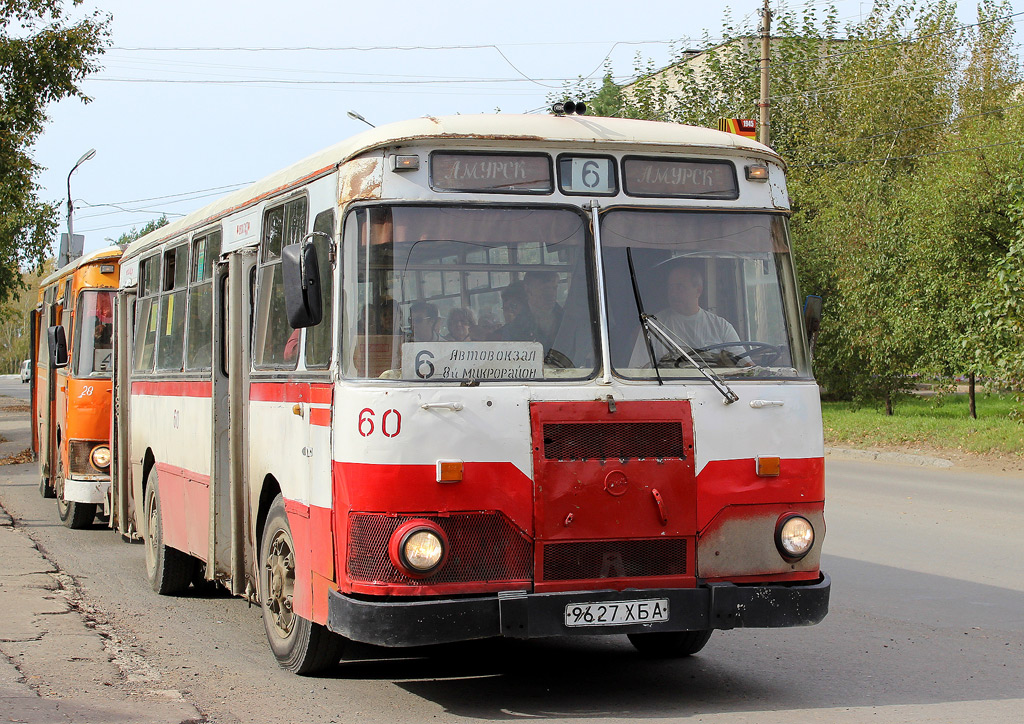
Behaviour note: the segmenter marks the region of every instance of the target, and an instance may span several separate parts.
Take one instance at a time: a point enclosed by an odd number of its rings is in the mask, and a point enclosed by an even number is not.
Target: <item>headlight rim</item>
[[[399,526],[391,536],[389,543],[389,557],[393,565],[405,576],[415,579],[425,579],[434,576],[446,563],[450,548],[448,539],[443,530],[435,522],[425,519],[413,519]],[[427,570],[418,569],[410,564],[404,555],[405,545],[411,536],[424,531],[429,532],[438,538],[441,544],[442,552],[436,564]]]
[[[109,470],[112,459],[112,454],[109,445],[101,443],[96,445],[90,450],[89,457],[89,462],[91,466],[99,472],[104,473]],[[96,456],[99,451],[105,451],[107,458],[106,464],[99,464],[96,460]]]
[[[807,516],[794,512],[791,512],[781,515],[777,522],[774,536],[776,547],[781,557],[788,562],[794,563],[804,559],[814,548],[817,537],[817,532],[813,524]],[[787,523],[795,519],[804,520],[811,532],[811,539],[810,544],[804,552],[800,553],[793,553],[787,550],[784,545],[782,540],[783,530]]]

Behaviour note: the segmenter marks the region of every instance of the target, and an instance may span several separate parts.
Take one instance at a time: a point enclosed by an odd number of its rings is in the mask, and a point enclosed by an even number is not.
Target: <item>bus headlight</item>
[[[788,560],[792,561],[801,559],[810,551],[813,545],[815,536],[813,527],[807,519],[798,515],[790,515],[782,518],[777,526],[775,538],[777,547],[781,555]]]
[[[111,458],[110,448],[105,445],[98,445],[91,450],[90,457],[90,463],[98,470],[105,471],[110,464]]]
[[[400,526],[391,537],[389,544],[389,554],[393,564],[406,575],[415,578],[427,577],[435,573],[443,564],[447,556],[448,548],[447,538],[439,526],[429,520],[412,520]]]

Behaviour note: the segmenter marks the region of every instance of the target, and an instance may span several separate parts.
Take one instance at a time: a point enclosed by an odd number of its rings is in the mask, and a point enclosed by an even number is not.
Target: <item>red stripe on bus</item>
[[[208,398],[212,397],[212,383],[208,381],[134,381],[131,386],[132,395],[150,396],[191,397]]]
[[[293,382],[253,382],[250,386],[250,399],[254,401],[289,402],[295,403],[299,402],[329,404],[332,400],[332,386],[328,384],[316,384]]]
[[[326,408],[311,408],[309,411],[309,420],[311,425],[318,426],[330,427],[331,421],[331,410]]]
[[[318,404],[331,404],[333,397],[333,385],[329,384],[310,384],[310,402]]]

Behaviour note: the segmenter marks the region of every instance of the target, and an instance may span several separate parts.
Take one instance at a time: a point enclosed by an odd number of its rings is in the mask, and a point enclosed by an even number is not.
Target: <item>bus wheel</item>
[[[149,525],[145,541],[147,575],[153,590],[162,595],[173,595],[185,591],[191,583],[196,562],[192,557],[178,550],[164,545],[163,540],[162,517],[156,481],[152,480],[147,486],[145,497],[145,514]]]
[[[84,503],[64,500],[64,483],[65,479],[62,460],[58,459],[56,472],[54,478],[54,487],[59,517],[63,524],[70,529],[84,529],[91,526],[95,518],[97,508],[96,504]]]
[[[270,507],[260,546],[260,589],[264,622],[269,644],[280,666],[298,674],[311,674],[335,665],[340,657],[346,640],[321,625],[303,618],[294,613],[293,600],[295,585],[295,548],[282,497],[279,493]]]
[[[654,658],[674,658],[690,656],[702,650],[712,635],[712,630],[699,630],[697,631],[661,632],[634,634],[628,634],[627,637],[632,645],[643,655]]]

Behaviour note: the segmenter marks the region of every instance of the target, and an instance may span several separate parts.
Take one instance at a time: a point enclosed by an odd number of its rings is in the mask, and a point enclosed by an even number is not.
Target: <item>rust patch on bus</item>
[[[339,191],[339,203],[345,203],[356,199],[375,198],[380,198],[383,179],[383,159],[379,157],[366,157],[351,160],[343,166],[344,171],[341,175],[341,187]]]

